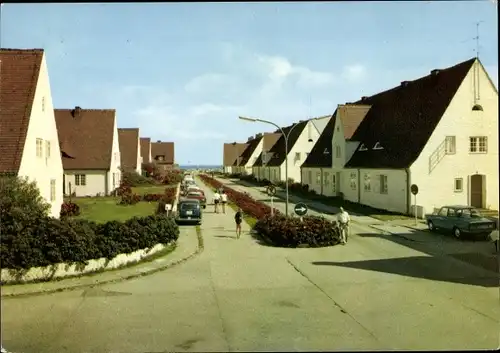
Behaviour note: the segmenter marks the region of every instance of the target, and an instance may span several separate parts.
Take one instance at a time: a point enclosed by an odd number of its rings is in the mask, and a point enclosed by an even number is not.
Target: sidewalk
[[[203,249],[194,227],[181,228],[178,241],[175,249],[171,252],[163,257],[158,258],[152,261],[147,261],[121,269],[111,270],[72,278],[62,279],[57,281],[25,284],[5,285],[1,285],[1,298],[47,294],[70,290],[76,290],[84,287],[114,283],[139,277],[155,273],[166,269],[186,261],[200,253]]]

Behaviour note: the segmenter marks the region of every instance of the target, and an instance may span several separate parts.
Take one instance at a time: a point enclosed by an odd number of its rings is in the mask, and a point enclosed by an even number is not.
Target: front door
[[[481,208],[483,207],[483,176],[478,174],[477,174],[470,176],[470,191],[471,193],[470,204],[472,207]]]
[[[333,195],[336,195],[337,191],[337,178],[336,173],[332,173],[332,189]]]

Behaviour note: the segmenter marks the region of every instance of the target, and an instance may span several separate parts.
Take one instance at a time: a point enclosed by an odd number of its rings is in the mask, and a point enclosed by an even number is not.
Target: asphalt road
[[[205,251],[193,260],[160,273],[121,283],[77,291],[25,298],[2,299],[2,340],[4,346],[15,353],[94,352],[146,353],[176,351],[283,351],[328,350],[431,349],[492,349],[499,347],[500,313],[498,279],[496,274],[446,257],[432,256],[385,238],[372,229],[354,225],[348,245],[316,249],[280,249],[258,244],[246,231],[240,240],[234,239],[233,211],[228,209],[226,214],[214,214],[210,205],[205,214],[202,229],[205,245]]]

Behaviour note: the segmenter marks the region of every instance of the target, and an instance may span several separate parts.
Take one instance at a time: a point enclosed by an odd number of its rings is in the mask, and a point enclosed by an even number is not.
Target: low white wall
[[[176,212],[180,194],[180,183],[178,183],[176,189],[176,196],[172,206],[172,212]]]
[[[82,269],[83,265],[75,264],[71,265],[64,263],[57,264],[44,267],[35,267],[28,270],[23,270],[1,269],[1,281],[3,284],[23,282],[24,283],[34,281],[46,280],[69,277],[85,274],[102,270],[109,270],[124,266],[128,264],[138,262],[164,249],[166,246],[162,244],[158,244],[153,247],[148,249],[143,249],[127,254],[120,254],[109,261],[105,258],[89,260],[88,264]],[[172,244],[170,242],[167,246]]]

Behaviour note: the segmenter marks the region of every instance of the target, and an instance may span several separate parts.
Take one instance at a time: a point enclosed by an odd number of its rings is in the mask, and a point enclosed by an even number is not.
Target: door
[[[441,228],[445,226],[447,215],[448,217],[448,208],[444,207],[442,207],[438,213],[438,214],[434,219],[434,226],[437,227]]]
[[[336,173],[332,173],[332,191],[334,196],[336,195],[337,191],[337,177]]]
[[[471,191],[470,205],[477,208],[482,208],[483,206],[483,176],[478,174],[477,174],[470,176],[470,193]]]

